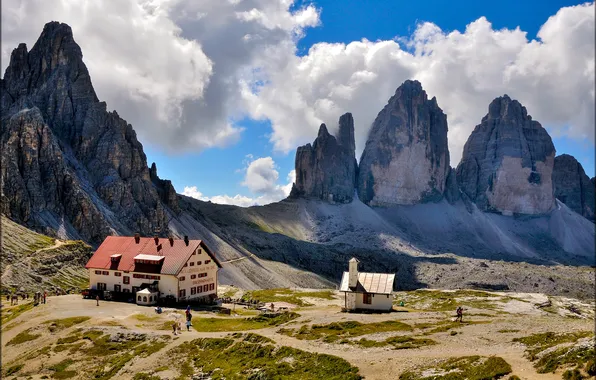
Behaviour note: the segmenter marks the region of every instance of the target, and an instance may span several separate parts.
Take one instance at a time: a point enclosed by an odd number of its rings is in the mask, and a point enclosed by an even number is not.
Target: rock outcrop
[[[155,163],[152,163],[150,170],[150,176],[151,180],[155,186],[162,202],[166,205],[173,211],[178,214],[180,211],[177,194],[170,180],[159,179],[161,178],[157,174],[157,168]]]
[[[554,165],[555,149],[552,141],[546,130],[528,114],[526,108],[508,96],[504,95],[492,101],[489,107],[489,112],[475,128],[465,145],[461,162],[457,168],[457,179],[461,189],[481,210],[499,212],[508,215],[516,213],[523,214],[541,214],[549,212],[554,206],[555,202],[552,175]]]
[[[295,160],[296,180],[289,197],[317,198],[334,203],[348,203],[352,201],[355,189],[357,172],[357,164],[355,156],[354,122],[351,113],[346,113],[339,118],[339,129],[337,138],[329,133],[325,124],[321,125],[317,137],[313,143],[298,147]]]
[[[406,205],[439,200],[443,197],[450,168],[447,135],[448,128],[446,116],[438,105],[435,97],[429,100],[419,81],[408,80],[399,87],[384,108],[375,119],[359,164],[358,195],[363,202],[372,206]]]
[[[75,229],[85,241],[96,243],[114,229],[121,233],[139,232],[145,235],[166,234],[169,209],[161,200],[156,187],[152,182],[143,149],[132,127],[115,112],[107,112],[106,103],[98,100],[82,57],[81,49],[73,39],[71,28],[65,24],[51,22],[46,24],[38,40],[29,52],[23,43],[13,51],[4,78],[0,80],[2,121],[4,126],[1,132],[3,160],[9,164],[3,168],[2,188],[7,216],[20,223],[38,229],[43,226],[56,230],[60,228]],[[161,198],[168,200],[170,196],[168,189]]]
[[[565,154],[555,157],[554,163],[553,178],[555,189],[555,197],[567,205],[570,209],[587,218],[593,221],[595,210],[595,193],[594,184],[586,174],[581,164],[572,156]]]

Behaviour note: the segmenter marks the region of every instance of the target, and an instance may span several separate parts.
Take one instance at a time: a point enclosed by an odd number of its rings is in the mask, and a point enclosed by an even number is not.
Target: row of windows
[[[216,289],[215,288],[215,283],[210,283],[212,284],[207,284],[202,286],[194,287],[193,286],[190,290],[191,295],[196,295],[194,294],[201,293]],[[182,288],[179,292],[179,297],[185,297],[186,295],[186,290]]]
[[[161,260],[152,260],[134,259],[135,263],[144,264],[148,264],[159,265]]]
[[[200,273],[198,274],[193,274],[189,277],[192,279],[207,277],[208,274],[206,273]],[[185,281],[185,276],[181,276],[180,278],[179,276],[179,281]]]
[[[195,266],[195,262],[188,262],[190,263],[186,263],[185,262],[184,267],[192,266],[190,267]],[[200,266],[202,263],[202,261],[197,261],[196,264],[198,266]],[[205,260],[204,264],[208,264],[212,261],[210,260]]]
[[[95,274],[98,275],[109,275],[109,271],[107,271],[95,270]]]
[[[132,277],[136,278],[145,279],[149,279],[160,280],[160,276],[155,275],[137,274],[136,273],[132,275],[134,276]]]

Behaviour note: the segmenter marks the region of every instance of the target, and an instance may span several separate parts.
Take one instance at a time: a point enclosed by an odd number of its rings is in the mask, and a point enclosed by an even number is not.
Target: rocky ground
[[[564,371],[577,367],[583,371],[593,349],[594,303],[536,293],[520,293],[428,290],[395,293],[396,312],[388,314],[349,314],[341,312],[341,298],[336,291],[287,290],[254,292],[261,300],[291,303],[297,318],[272,326],[248,321],[258,313],[236,305],[231,316],[222,316],[207,312],[193,311],[193,330],[173,336],[171,322],[183,319],[182,310],[167,309],[159,316],[151,308],[121,303],[86,300],[74,295],[50,297],[48,303],[23,312],[3,302],[2,345],[3,378],[77,378],[160,379],[189,378],[202,371],[206,377],[217,374],[208,368],[216,364],[225,372],[227,363],[216,362],[216,353],[211,357],[200,356],[215,346],[245,340],[236,344],[270,352],[256,360],[248,353],[236,358],[233,345],[227,352],[241,378],[249,378],[250,374],[261,371],[261,378],[269,378],[267,357],[292,353],[283,360],[290,364],[283,378],[314,378],[313,373],[296,377],[296,370],[291,364],[313,355],[327,354],[342,359],[327,359],[319,370],[331,363],[345,373],[327,378],[346,378],[385,379],[389,378],[420,379],[429,373],[440,373],[447,360],[489,360],[500,365],[495,369],[484,369],[518,376],[522,379],[561,379]],[[455,305],[465,307],[464,323],[453,322]],[[221,295],[238,296],[244,293],[242,289],[221,287]],[[545,369],[542,357],[557,365]],[[199,359],[190,362],[184,352]],[[536,307],[550,300],[550,307]],[[451,372],[471,370],[462,367]],[[570,360],[568,353],[577,353]]]

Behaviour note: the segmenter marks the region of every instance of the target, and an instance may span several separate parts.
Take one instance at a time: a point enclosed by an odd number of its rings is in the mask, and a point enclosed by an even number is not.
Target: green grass
[[[18,334],[12,339],[8,341],[7,345],[15,345],[25,343],[25,342],[34,340],[40,337],[42,335],[40,334],[32,334],[31,331],[33,329],[28,329]]]
[[[499,330],[496,332],[503,333],[516,333],[520,331],[521,330],[513,329],[501,329],[503,330]]]
[[[146,373],[141,372],[134,375],[133,380],[161,380],[161,377],[157,376],[158,375],[153,375]]]
[[[376,347],[391,346],[395,349],[406,349],[415,348],[432,345],[437,343],[433,340],[425,338],[414,338],[406,336],[395,336],[390,338],[380,341],[369,340],[365,338],[360,338],[362,339],[352,342],[355,344],[365,348]]]
[[[21,370],[24,366],[24,364],[16,364],[18,365],[14,365],[6,369],[5,376],[9,376],[15,374]]]
[[[298,291],[294,291],[287,288],[281,288],[277,289],[266,289],[250,291],[245,292],[242,297],[244,299],[256,299],[264,303],[277,302],[286,302],[300,306],[311,306],[311,304],[303,300],[302,297],[318,298],[330,300],[334,299],[332,291],[328,290],[306,292]]]
[[[174,358],[173,362],[178,363],[183,379],[185,375],[192,374],[195,368],[202,368],[202,372],[211,373],[218,379],[273,379],[306,380],[322,379],[335,380],[355,380],[363,378],[358,374],[358,368],[354,367],[343,359],[330,355],[307,352],[285,346],[278,348],[270,344],[259,344],[227,338],[203,338],[187,342],[169,351],[167,355]],[[175,359],[179,357],[188,358],[188,361]]]
[[[397,293],[397,300],[393,303],[397,305],[404,300],[405,306],[420,310],[431,311],[453,311],[454,315],[457,307],[462,306],[465,308],[471,307],[479,309],[486,309],[493,310],[498,309],[494,303],[497,300],[485,300],[493,297],[503,299],[501,296],[482,291],[472,290],[441,291],[429,290],[417,290],[407,292]],[[474,299],[465,299],[467,298],[476,298]],[[464,319],[466,314],[464,311]]]
[[[394,331],[412,331],[411,326],[398,321],[387,321],[364,324],[356,321],[342,321],[323,325],[321,324],[315,324],[311,326],[304,325],[299,329],[281,329],[277,332],[303,340],[322,340],[329,343],[335,342],[341,338],[360,336],[374,333]]]
[[[271,339],[258,334],[252,333],[239,333],[235,332],[237,333],[232,333],[228,335],[231,338],[237,339],[241,339],[246,342],[263,344],[264,343],[276,343]]]
[[[135,314],[130,317],[139,321],[146,322],[152,322],[156,321],[160,319],[160,317],[156,315],[154,316],[150,316],[143,314]]]
[[[489,380],[501,377],[511,373],[511,367],[506,361],[499,357],[490,357],[471,356],[467,357],[454,358],[443,361],[438,364],[419,369],[415,371],[408,371],[399,376],[399,380],[458,380],[462,379],[473,380]],[[426,371],[427,376],[421,375]],[[434,373],[429,374],[430,370]]]
[[[48,328],[51,332],[55,332],[63,330],[84,322],[90,319],[90,317],[84,316],[79,317],[73,317],[61,319],[47,321],[43,324],[49,325]]]
[[[594,333],[590,331],[581,331],[583,332],[563,333],[559,333],[549,332],[533,334],[527,337],[515,338],[514,337],[513,342],[518,342],[526,345],[526,353],[529,360],[533,361],[537,359],[537,354],[549,348],[565,343],[571,343],[586,337],[593,336]]]
[[[76,376],[77,372],[72,370],[68,371],[66,369],[75,362],[70,358],[62,361],[48,368],[53,371],[52,378],[57,379],[67,379]]]
[[[33,302],[27,302],[29,303],[22,304],[4,309],[1,314],[1,325],[5,327],[6,323],[16,318],[20,315],[34,308]]]
[[[217,332],[253,330],[281,325],[299,317],[298,313],[289,312],[270,317],[263,315],[250,318],[199,318],[193,319],[192,324],[194,329],[200,332]]]
[[[226,290],[223,295],[223,297],[233,297],[238,291],[239,290],[235,288],[231,288],[231,289]]]

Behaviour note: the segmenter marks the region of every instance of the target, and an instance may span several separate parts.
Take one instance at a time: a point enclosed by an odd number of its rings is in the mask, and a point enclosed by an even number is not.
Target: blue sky
[[[340,42],[347,43],[365,38],[372,41],[392,39],[397,36],[410,36],[420,21],[431,21],[445,31],[457,30],[462,31],[471,22],[484,15],[493,25],[493,29],[507,28],[512,29],[518,26],[528,33],[528,39],[534,39],[541,25],[562,7],[580,4],[576,1],[525,0],[521,1],[503,0],[496,2],[472,1],[361,1],[354,0],[330,1],[311,1],[321,10],[321,26],[306,29],[306,35],[298,42],[298,55],[307,54],[310,47],[319,42]],[[187,186],[196,186],[204,195],[209,197],[221,194],[255,196],[242,184],[247,156],[258,157],[271,156],[277,165],[280,186],[286,183],[286,175],[294,168],[294,150],[286,154],[274,151],[270,138],[271,127],[268,121],[257,122],[247,118],[235,123],[244,129],[238,142],[224,148],[210,148],[195,154],[190,153],[180,154],[165,153],[158,147],[143,141],[149,164],[156,161],[160,177],[170,179],[179,193]],[[575,156],[582,164],[590,177],[594,176],[594,142],[567,138],[553,138],[558,154],[567,153]],[[307,3],[298,2],[295,8]],[[514,99],[516,94],[510,94]]]

